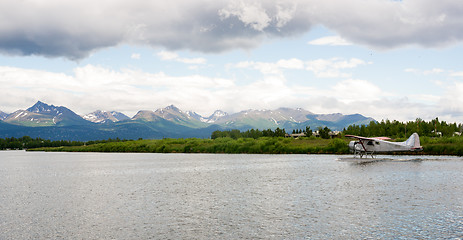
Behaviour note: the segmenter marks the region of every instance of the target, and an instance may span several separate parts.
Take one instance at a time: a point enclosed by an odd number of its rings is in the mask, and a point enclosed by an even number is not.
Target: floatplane
[[[411,152],[422,151],[423,149],[420,143],[419,136],[417,133],[413,133],[406,141],[402,142],[391,142],[392,139],[385,137],[365,137],[350,135],[345,135],[345,137],[355,138],[356,140],[349,142],[349,148],[354,154],[353,158],[343,159],[342,160],[361,162],[366,162],[377,161],[376,156],[378,153],[397,152]]]

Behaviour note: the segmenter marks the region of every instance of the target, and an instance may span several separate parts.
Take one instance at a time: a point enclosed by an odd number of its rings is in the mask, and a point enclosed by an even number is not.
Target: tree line
[[[0,139],[0,150],[13,149],[21,150],[26,149],[45,147],[49,147],[72,146],[81,146],[94,144],[99,143],[117,142],[124,141],[128,140],[121,140],[118,138],[115,139],[101,140],[84,142],[80,141],[75,141],[61,140],[53,141],[45,139],[39,138],[32,138],[28,136],[24,136],[18,138],[12,137],[8,138]]]
[[[263,137],[284,137],[288,135],[285,129],[276,128],[275,130],[269,129],[266,130],[252,129],[241,132],[241,131],[237,129],[220,131],[218,130],[214,131],[211,135],[211,139],[223,138],[228,137],[233,139],[246,138],[250,138],[257,139]],[[318,127],[318,134],[320,138],[327,139],[331,138],[330,133],[332,130],[325,126],[326,127]],[[305,137],[309,137],[313,136],[313,132],[308,125],[305,130],[301,129],[294,129],[291,134],[298,134],[302,133],[305,134]]]
[[[228,137],[233,139],[244,138],[250,138],[257,139],[263,137],[285,137],[286,133],[285,129],[276,128],[275,130],[270,129],[259,131],[261,130],[256,129],[252,129],[242,132],[241,131],[236,129],[230,130],[226,130],[222,131],[218,130],[214,131],[211,135],[211,139],[223,138]]]
[[[377,136],[385,136],[393,138],[406,138],[416,131],[420,136],[435,137],[449,137],[457,135],[461,135],[463,124],[452,123],[448,123],[444,121],[439,121],[438,118],[428,121],[426,121],[419,118],[414,121],[402,122],[397,121],[383,120],[380,122],[372,121],[367,125],[351,125],[343,130],[343,135],[348,134],[368,137]]]

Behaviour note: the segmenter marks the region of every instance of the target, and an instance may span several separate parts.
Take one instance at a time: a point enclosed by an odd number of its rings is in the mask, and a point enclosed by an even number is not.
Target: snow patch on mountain
[[[131,119],[124,114],[119,112],[113,111],[110,112],[106,111],[97,110],[97,111],[84,115],[83,118],[88,121],[95,123],[104,123],[108,121],[115,122]]]
[[[224,112],[220,110],[216,110],[213,114],[208,117],[203,119],[203,122],[210,123],[214,123],[221,119],[222,118],[228,116],[228,113]]]

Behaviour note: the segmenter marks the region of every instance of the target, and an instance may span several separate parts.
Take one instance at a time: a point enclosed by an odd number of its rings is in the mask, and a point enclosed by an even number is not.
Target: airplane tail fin
[[[420,144],[419,135],[415,132],[405,141],[405,145],[409,146],[413,149],[411,150],[422,150],[422,146]]]

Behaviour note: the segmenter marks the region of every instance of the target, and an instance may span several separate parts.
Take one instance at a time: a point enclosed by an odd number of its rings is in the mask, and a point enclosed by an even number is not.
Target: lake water
[[[329,155],[246,155],[200,154],[50,153],[14,151],[2,151],[0,155],[0,239],[358,239],[463,239],[463,159],[456,157],[423,157],[409,161],[392,161],[357,164],[334,160],[339,156]]]

